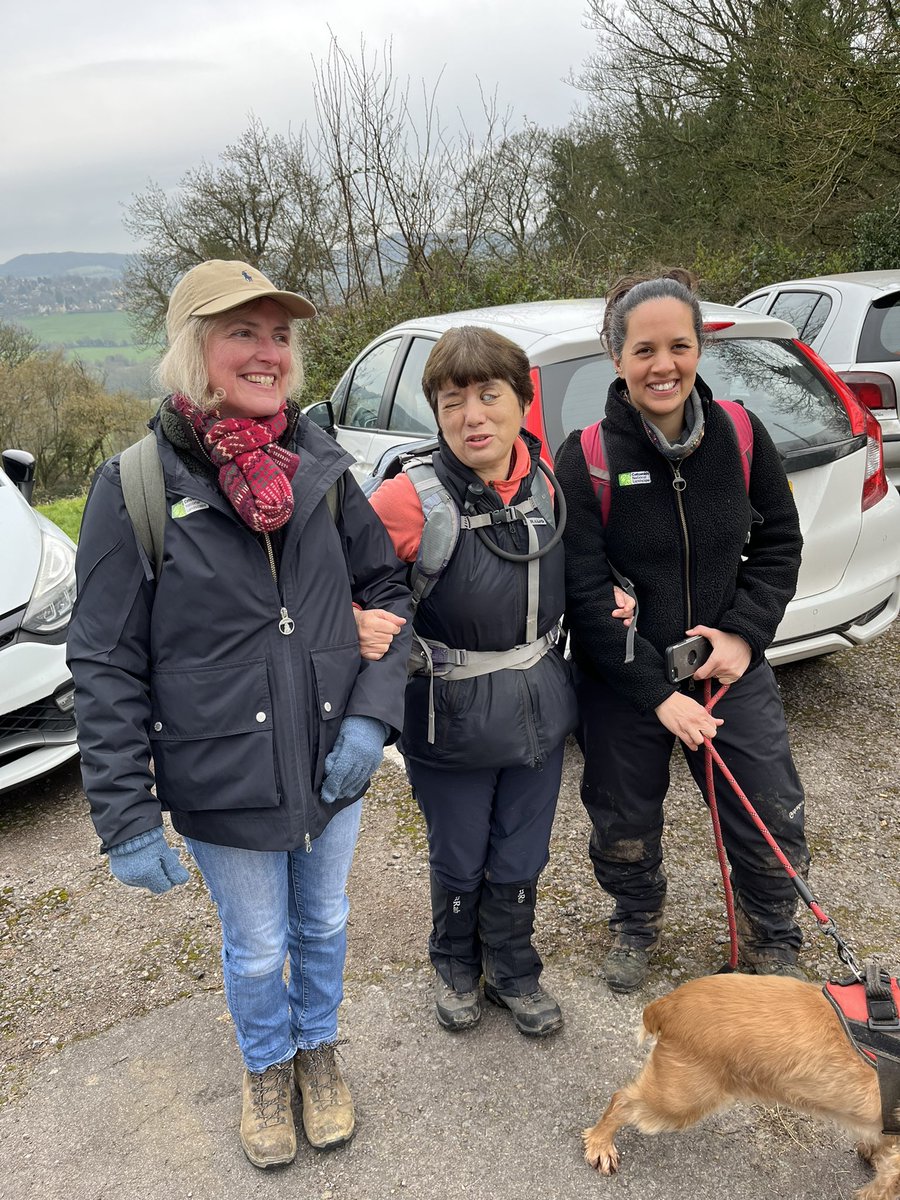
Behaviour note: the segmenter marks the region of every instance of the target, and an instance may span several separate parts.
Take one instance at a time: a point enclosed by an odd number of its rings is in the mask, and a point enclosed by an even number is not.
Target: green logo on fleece
[[[649,471],[643,470],[619,473],[617,477],[619,487],[626,487],[639,484],[649,484],[651,479]]]

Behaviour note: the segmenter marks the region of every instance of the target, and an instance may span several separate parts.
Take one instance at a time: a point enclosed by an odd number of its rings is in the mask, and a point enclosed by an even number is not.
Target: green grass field
[[[77,541],[80,527],[81,519],[86,499],[86,494],[79,497],[63,499],[47,504],[36,505],[37,510],[46,516],[57,525],[74,540]]]
[[[65,313],[17,318],[17,323],[23,326],[39,339],[42,345],[49,348],[64,347],[68,357],[78,356],[85,362],[101,362],[112,355],[120,355],[132,362],[150,361],[158,357],[159,350],[134,345],[134,335],[127,313],[120,311],[95,313]],[[82,339],[101,342],[102,346],[78,346]]]

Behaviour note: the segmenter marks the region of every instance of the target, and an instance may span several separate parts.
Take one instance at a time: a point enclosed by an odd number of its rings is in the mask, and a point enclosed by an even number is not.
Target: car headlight
[[[40,566],[34,588],[22,622],[22,629],[35,634],[48,634],[58,630],[66,624],[71,614],[76,594],[75,565],[75,552],[67,542],[42,528],[42,550]]]

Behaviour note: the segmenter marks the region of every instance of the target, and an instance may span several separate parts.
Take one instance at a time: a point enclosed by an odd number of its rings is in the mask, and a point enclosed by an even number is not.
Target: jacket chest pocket
[[[151,677],[151,715],[150,740],[153,751],[158,796],[164,807],[187,811],[276,807],[281,801],[276,772],[274,746],[274,717],[264,658],[225,665],[155,670]]]

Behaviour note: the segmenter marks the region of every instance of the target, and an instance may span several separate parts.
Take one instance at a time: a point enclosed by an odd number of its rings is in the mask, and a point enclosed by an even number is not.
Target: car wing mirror
[[[311,405],[303,410],[308,418],[317,426],[332,437],[336,438],[334,411],[331,401],[325,400]]]
[[[35,475],[35,463],[34,456],[27,451],[15,449],[9,449],[2,452],[3,469],[11,481],[31,505],[33,495]]]

